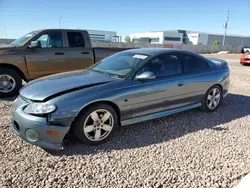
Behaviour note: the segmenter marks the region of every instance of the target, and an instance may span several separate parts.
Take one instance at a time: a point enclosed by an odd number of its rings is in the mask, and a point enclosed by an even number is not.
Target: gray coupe
[[[128,125],[165,116],[198,107],[207,112],[212,112],[218,107],[221,101],[228,93],[230,71],[226,61],[218,59],[208,59],[196,54],[186,51],[171,49],[134,49],[121,52],[104,59],[85,70],[63,73],[41,78],[28,83],[25,87],[21,89],[20,94],[13,104],[12,111],[12,121],[11,126],[13,131],[20,137],[27,142],[44,148],[55,149],[61,149],[63,140],[66,134],[71,130],[82,143],[86,144],[95,145],[100,144],[108,140],[117,127]]]

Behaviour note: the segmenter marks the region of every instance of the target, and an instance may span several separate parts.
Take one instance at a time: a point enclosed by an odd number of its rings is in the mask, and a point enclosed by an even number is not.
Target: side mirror
[[[32,48],[41,48],[41,42],[39,41],[32,41],[30,45],[27,47]]]
[[[136,80],[141,81],[155,79],[156,77],[153,72],[147,71],[145,72],[144,72],[141,74],[136,76]]]

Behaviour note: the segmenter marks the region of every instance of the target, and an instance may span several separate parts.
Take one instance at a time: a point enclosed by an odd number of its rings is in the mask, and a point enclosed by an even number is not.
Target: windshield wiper
[[[90,70],[100,73],[109,77],[110,77],[112,76],[108,73],[100,70],[92,69]]]

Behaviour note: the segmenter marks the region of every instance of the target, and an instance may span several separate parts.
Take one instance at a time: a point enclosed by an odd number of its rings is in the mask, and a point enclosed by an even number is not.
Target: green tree
[[[211,44],[216,46],[220,45],[220,42],[218,40],[216,40]]]
[[[131,40],[129,36],[125,37],[125,43],[131,43]]]

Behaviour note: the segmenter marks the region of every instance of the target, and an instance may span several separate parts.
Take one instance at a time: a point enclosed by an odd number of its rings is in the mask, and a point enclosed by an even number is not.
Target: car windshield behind
[[[24,44],[25,43],[40,31],[33,31],[29,33],[16,40],[11,43],[11,45],[16,46],[20,46]]]
[[[148,55],[134,53],[128,52],[121,52],[104,59],[90,68],[91,70],[99,72],[104,73],[122,78],[126,77],[136,66],[142,62],[147,58],[148,58]]]

